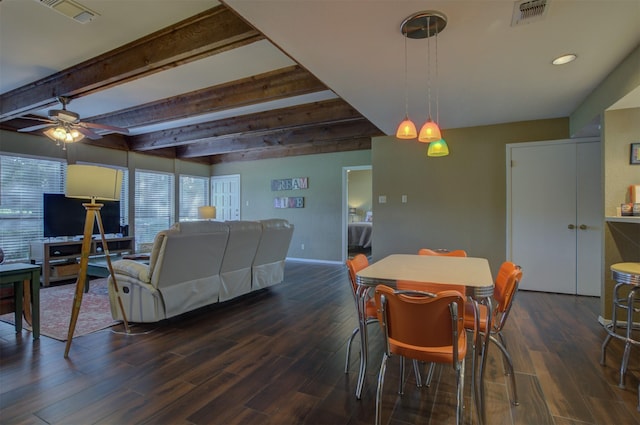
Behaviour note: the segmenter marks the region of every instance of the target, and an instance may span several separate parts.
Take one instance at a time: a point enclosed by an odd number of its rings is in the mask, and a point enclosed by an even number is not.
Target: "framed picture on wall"
[[[630,148],[630,164],[640,164],[640,143],[631,143]]]

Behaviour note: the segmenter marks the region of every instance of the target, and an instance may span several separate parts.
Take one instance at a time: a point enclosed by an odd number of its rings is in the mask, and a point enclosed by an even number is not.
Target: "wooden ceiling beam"
[[[88,118],[87,121],[108,125],[128,128],[153,124],[200,115],[208,114],[290,97],[328,90],[318,79],[298,65],[287,67],[212,87],[122,110],[112,113]],[[185,133],[201,126],[200,124],[180,129],[154,132],[131,137],[135,144],[148,145],[153,140],[164,139],[166,144],[166,138],[181,131]]]
[[[222,143],[242,137],[253,137],[268,134],[283,128],[298,128],[332,122],[334,123],[363,118],[360,114],[352,107],[341,99],[329,100],[284,108],[204,123],[129,137],[129,147],[135,151],[146,151],[166,147],[219,141]]]
[[[371,149],[371,136],[360,136],[348,140],[332,141],[332,140],[321,143],[301,143],[293,145],[247,150],[212,156],[210,163],[215,164],[230,162],[259,160],[262,159],[267,159],[326,153],[342,152],[358,150],[367,150]]]
[[[276,130],[271,133],[254,136],[238,137],[228,140],[196,143],[176,148],[176,154],[178,158],[188,158],[224,154],[240,151],[279,147],[291,147],[300,144],[309,144],[314,145],[338,142],[364,136],[371,137],[383,134],[374,125],[364,118],[332,124],[323,123],[301,128],[288,128]]]
[[[56,96],[79,97],[174,67],[264,39],[261,34],[225,6],[218,6],[101,55],[34,82],[0,95],[0,121],[5,121],[33,111],[57,105]]]

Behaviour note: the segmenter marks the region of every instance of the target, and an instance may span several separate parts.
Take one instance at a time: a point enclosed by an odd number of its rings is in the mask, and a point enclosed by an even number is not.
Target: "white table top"
[[[458,257],[430,256],[407,254],[392,254],[370,265],[364,269],[356,273],[358,285],[374,286],[379,283],[394,285],[396,281],[401,280],[449,284],[465,285],[467,289],[467,294],[476,297],[488,297],[492,295],[494,284],[489,264],[487,259],[474,257]]]

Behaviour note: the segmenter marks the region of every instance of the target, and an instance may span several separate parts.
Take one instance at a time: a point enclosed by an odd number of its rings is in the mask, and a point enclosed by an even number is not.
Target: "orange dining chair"
[[[489,339],[500,349],[506,362],[506,374],[511,375],[512,396],[512,405],[519,405],[517,393],[514,370],[512,360],[510,355],[506,348],[506,343],[502,331],[510,312],[515,294],[522,277],[522,271],[521,267],[512,262],[506,261],[502,263],[495,281],[493,297],[494,303],[492,314],[491,329],[487,331],[487,306],[482,304],[478,304],[478,327],[477,331],[483,334],[489,331],[490,333]],[[468,330],[474,330],[476,326],[476,320],[473,307],[470,303],[466,305],[464,317],[465,321],[465,328]],[[484,347],[481,352],[484,356]]]
[[[445,256],[463,257],[467,257],[467,254],[465,250],[457,250],[451,251],[444,249],[436,249],[436,250],[425,248],[421,248],[423,249],[419,249],[418,254],[421,255]]]
[[[357,311],[359,308],[359,303],[357,291],[356,273],[369,265],[368,258],[363,254],[357,254],[352,258],[347,260],[346,263],[349,273],[349,277],[352,293]],[[370,297],[366,301],[364,315],[367,325],[378,321],[377,315],[377,311],[374,299]],[[358,325],[352,332],[347,344],[345,367],[345,373],[348,373],[351,347],[353,340],[360,330]],[[361,345],[361,349],[363,349],[362,344]]]
[[[457,291],[463,294],[465,293],[466,289],[464,285],[449,284],[443,284],[427,282],[424,282],[401,280],[396,281],[396,288],[401,291],[418,291],[422,292],[435,293],[447,290]],[[422,384],[420,369],[418,361],[414,360],[413,365],[416,381],[416,386],[421,388]],[[425,381],[425,386],[429,387],[435,370],[435,363],[432,362],[429,367]]]
[[[426,292],[406,290],[396,290],[382,284],[375,288],[375,301],[378,306],[378,319],[385,338],[385,350],[380,367],[376,397],[376,412],[375,423],[380,425],[382,412],[382,397],[387,360],[395,354],[400,358],[401,369],[399,395],[403,395],[404,379],[404,358],[427,362],[450,364],[456,372],[457,400],[456,423],[460,424],[463,419],[463,406],[465,358],[467,349],[466,334],[464,327],[464,310],[465,300],[463,295],[456,291],[442,291],[435,294]]]

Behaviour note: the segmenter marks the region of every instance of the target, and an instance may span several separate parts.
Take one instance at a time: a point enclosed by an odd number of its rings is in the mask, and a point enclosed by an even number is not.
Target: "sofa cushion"
[[[216,233],[228,229],[228,225],[224,222],[220,222],[207,220],[200,220],[196,221],[192,221],[178,222],[173,225],[171,229],[179,232],[184,235],[191,234]]]
[[[145,283],[149,283],[150,279],[149,266],[143,263],[132,260],[123,259],[113,262],[113,268],[115,273],[124,275],[129,276],[138,280]]]

